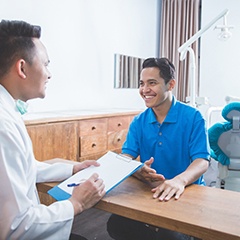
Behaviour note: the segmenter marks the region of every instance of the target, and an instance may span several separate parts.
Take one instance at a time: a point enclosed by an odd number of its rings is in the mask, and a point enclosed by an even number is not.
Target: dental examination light
[[[226,15],[224,15],[223,20],[223,25],[218,25],[214,28],[216,29],[220,29],[221,31],[218,37],[219,40],[225,41],[229,39],[232,35],[232,33],[228,30],[233,29],[233,26],[231,25],[228,26],[227,24],[227,20]]]
[[[203,28],[198,31],[194,35],[178,48],[178,52],[180,53],[180,61],[182,61],[186,58],[187,52],[189,52],[190,60],[190,66],[189,73],[190,85],[191,89],[190,90],[190,97],[191,98],[187,97],[191,106],[196,107],[196,99],[195,80],[196,76],[195,74],[196,68],[195,55],[194,51],[191,47],[192,42],[193,43],[200,38],[203,34],[205,32],[216,23],[219,19],[223,17],[223,25],[219,25],[214,28],[218,29],[221,29],[221,32],[219,38],[226,40],[230,37],[231,37],[231,32],[230,34],[229,29],[233,28],[233,26],[227,26],[226,16],[228,13],[228,9],[225,9],[224,11],[217,16]]]

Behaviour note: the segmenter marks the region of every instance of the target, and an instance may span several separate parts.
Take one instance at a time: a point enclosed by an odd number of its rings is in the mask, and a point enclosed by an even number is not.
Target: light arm
[[[189,39],[177,49],[180,54],[180,60],[183,61],[186,57],[187,52],[189,52],[190,56],[190,74],[189,72],[190,80],[190,105],[193,105],[191,106],[196,107],[196,99],[195,80],[196,76],[195,75],[196,69],[195,54],[192,48],[190,47],[192,43],[193,43],[201,37],[204,32],[205,32],[218,21],[221,17],[225,17],[227,15],[228,11],[228,9],[226,9],[216,17],[203,28],[201,29],[197,32]]]

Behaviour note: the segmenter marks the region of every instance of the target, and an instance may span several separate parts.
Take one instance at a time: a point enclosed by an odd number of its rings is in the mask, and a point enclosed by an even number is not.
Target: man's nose
[[[145,92],[149,92],[150,90],[149,86],[146,84],[142,87],[142,91]]]
[[[48,72],[48,78],[49,80],[52,76],[51,72],[49,70]]]

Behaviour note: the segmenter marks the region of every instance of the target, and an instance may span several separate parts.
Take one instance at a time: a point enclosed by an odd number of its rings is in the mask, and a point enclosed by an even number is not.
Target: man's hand
[[[176,178],[172,178],[174,179],[166,180],[163,182],[157,187],[152,189],[153,194],[153,198],[157,198],[161,201],[167,201],[171,199],[173,196],[177,201],[183,192],[184,192],[185,186],[181,181]]]
[[[76,215],[87,209],[88,209],[95,205],[105,194],[105,186],[102,179],[99,179],[99,175],[95,173],[88,179],[82,183],[78,186],[74,187],[72,194],[72,195],[69,200],[72,202],[74,209],[74,215]]]
[[[90,166],[98,166],[100,165],[97,161],[93,160],[86,160],[81,163],[77,164],[74,165],[73,170],[73,174],[77,173],[77,172],[89,167]]]
[[[207,160],[199,158],[200,159],[195,159],[188,167],[185,171],[171,179],[167,180],[166,180],[158,185],[157,187],[152,189],[153,194],[153,198],[159,198],[160,201],[167,201],[174,197],[177,200],[181,196],[185,189],[185,187],[191,184],[199,178],[207,169],[209,165],[209,163]]]
[[[137,171],[134,175],[135,176],[140,179],[149,182],[156,182],[160,181],[161,182],[165,180],[165,177],[161,174],[157,174],[155,169],[151,168],[151,164],[153,163],[154,159],[152,156],[149,160],[145,161],[145,162],[142,168]]]

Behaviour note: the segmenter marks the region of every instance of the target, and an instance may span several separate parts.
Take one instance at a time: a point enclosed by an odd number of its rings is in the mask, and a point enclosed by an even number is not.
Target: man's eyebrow
[[[145,80],[147,81],[158,81],[156,79],[150,78],[150,79]],[[139,81],[143,81],[141,78]]]
[[[149,82],[150,81],[158,81],[155,79],[151,78],[146,80]]]

